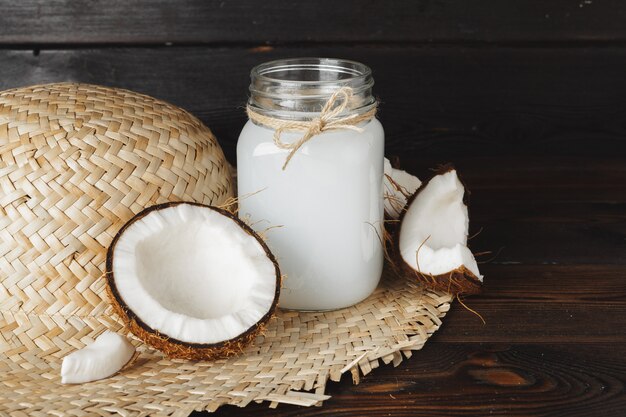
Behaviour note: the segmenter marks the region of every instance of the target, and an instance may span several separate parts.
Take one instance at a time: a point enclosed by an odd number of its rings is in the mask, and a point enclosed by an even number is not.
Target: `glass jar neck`
[[[342,87],[351,87],[352,93],[344,114],[363,114],[376,106],[376,101],[371,93],[374,82],[370,68],[363,64],[347,60],[324,58],[296,58],[268,62],[254,67],[251,72],[250,97],[247,105],[256,112],[269,117],[287,120],[309,120],[315,118],[332,95]]]

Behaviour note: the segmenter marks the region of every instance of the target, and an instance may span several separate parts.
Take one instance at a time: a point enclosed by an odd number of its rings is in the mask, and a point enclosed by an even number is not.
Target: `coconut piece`
[[[465,189],[458,177],[455,169],[449,166],[442,169],[441,173],[420,187],[416,193],[410,198],[400,223],[397,246],[403,267],[413,273],[422,281],[433,288],[450,292],[454,294],[463,293],[468,294],[480,292],[483,277],[480,273],[474,256],[467,246],[467,242],[469,223],[468,210],[464,200]]]
[[[125,366],[131,359],[135,352],[135,348],[125,337],[110,331],[105,331],[91,344],[64,357],[62,364],[61,371],[62,383],[67,384],[83,383],[103,379],[111,376],[115,374]]]
[[[384,157],[384,209],[387,217],[394,220],[399,218],[407,202],[407,200],[421,185],[421,181],[416,177],[402,170],[393,168],[389,160]]]
[[[107,255],[107,282],[113,307],[133,334],[149,345],[164,352],[168,357],[194,359],[213,359],[241,352],[244,346],[252,342],[273,315],[278,301],[281,276],[277,262],[264,242],[253,230],[229,212],[219,208],[192,203],[166,203],[144,210],[123,227],[112,242]]]

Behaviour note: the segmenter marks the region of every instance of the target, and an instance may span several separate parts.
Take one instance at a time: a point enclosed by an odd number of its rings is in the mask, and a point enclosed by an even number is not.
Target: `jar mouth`
[[[307,119],[317,114],[334,92],[343,87],[350,87],[352,91],[352,96],[347,109],[352,113],[358,113],[367,111],[377,104],[372,95],[372,88],[374,84],[371,70],[368,66],[355,61],[331,58],[311,58],[295,58],[275,60],[258,65],[251,70],[250,98],[248,104],[257,111],[276,117],[290,119]]]
[[[342,83],[344,84],[367,81],[365,79],[371,75],[371,69],[367,66],[361,63],[349,60],[329,58],[294,58],[288,59],[275,60],[258,65],[252,69],[251,73],[252,77],[272,82],[279,82],[285,84],[331,84]]]

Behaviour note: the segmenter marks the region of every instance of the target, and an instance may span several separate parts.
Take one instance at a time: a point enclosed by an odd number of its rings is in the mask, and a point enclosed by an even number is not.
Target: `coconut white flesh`
[[[75,351],[63,358],[61,370],[62,383],[67,384],[83,383],[103,379],[111,376],[118,372],[121,368],[129,362],[135,351],[135,347],[124,337],[116,333],[109,331],[105,331],[91,344],[79,350]]]
[[[388,159],[384,157],[384,209],[388,216],[393,219],[398,219],[407,202],[407,197],[413,194],[421,185],[421,181],[416,177],[402,170],[394,169]]]
[[[467,206],[463,202],[464,188],[457,175],[455,169],[443,174],[435,176],[415,198],[407,209],[401,225],[399,244],[400,253],[405,262],[417,271],[425,274],[438,275],[445,274],[464,266],[482,281],[477,264],[473,255],[467,247],[467,241],[469,222]]]
[[[274,265],[259,242],[232,219],[206,207],[181,204],[151,212],[129,226],[119,238],[114,250],[112,267],[115,285],[120,296],[131,311],[149,327],[169,337],[186,343],[212,344],[235,338],[259,322],[272,306],[276,289],[276,273]]]

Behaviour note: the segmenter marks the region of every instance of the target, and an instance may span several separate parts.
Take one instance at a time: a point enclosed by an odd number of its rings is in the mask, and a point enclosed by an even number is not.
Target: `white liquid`
[[[277,148],[273,142],[273,130],[248,122],[240,135],[237,148],[239,216],[249,222],[255,230],[262,232],[271,227],[266,233],[268,245],[277,258],[282,272],[285,276],[279,302],[281,308],[308,310],[323,310],[343,308],[363,300],[373,292],[379,281],[383,264],[382,236],[383,208],[382,194],[384,134],[381,124],[374,119],[363,126],[363,133],[346,130],[326,132],[314,137],[299,149],[283,172],[282,168],[288,151]],[[299,138],[302,134],[286,133],[280,137],[285,142],[291,142]]]

